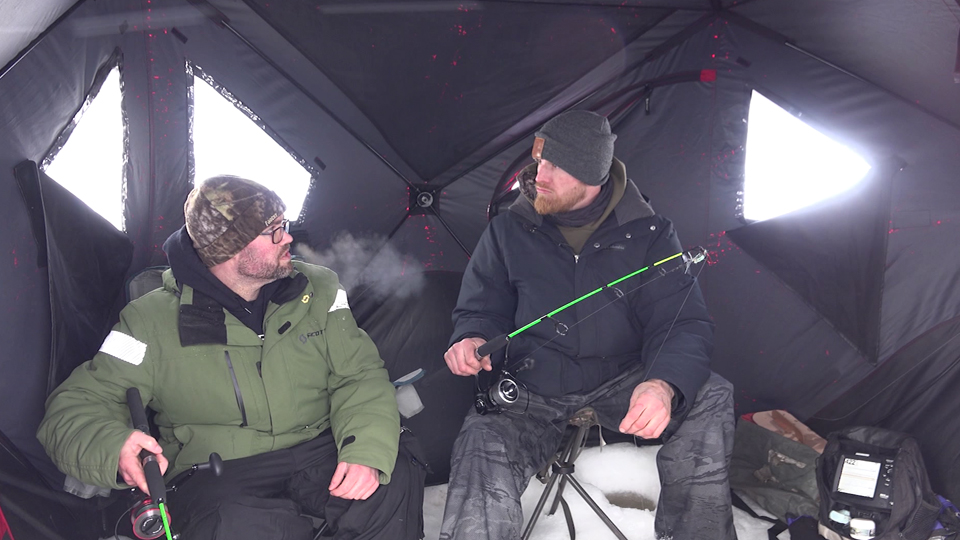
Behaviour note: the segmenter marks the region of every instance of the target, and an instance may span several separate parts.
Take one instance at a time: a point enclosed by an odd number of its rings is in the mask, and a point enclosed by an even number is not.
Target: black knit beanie
[[[596,186],[604,184],[607,180],[614,153],[614,142],[618,136],[611,133],[610,125],[606,117],[586,110],[573,110],[561,114],[548,121],[535,135],[533,154],[534,159],[543,159],[549,161],[585,184]]]

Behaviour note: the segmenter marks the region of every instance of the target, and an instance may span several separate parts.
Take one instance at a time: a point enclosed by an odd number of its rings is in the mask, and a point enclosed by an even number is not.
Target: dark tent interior
[[[230,93],[312,177],[305,204],[293,229],[295,253],[317,257],[342,275],[358,320],[376,342],[394,378],[421,367],[427,375],[415,384],[427,408],[410,422],[431,449],[432,483],[446,482],[450,446],[471,400],[472,382],[451,375],[442,363],[461,275],[489,218],[506,205],[515,173],[530,162],[531,135],[544,121],[567,109],[586,109],[606,115],[617,135],[616,154],[656,211],[674,220],[683,246],[707,248],[709,261],[699,280],[717,329],[712,368],[735,384],[737,414],[783,408],[822,434],[847,426],[870,425],[905,431],[919,439],[935,492],[960,501],[960,260],[960,0],[505,0],[479,1],[10,0],[0,3],[0,171],[5,220],[0,267],[2,312],[0,370],[0,505],[12,529],[71,538],[99,529],[96,504],[59,493],[63,481],[35,437],[47,394],[97,349],[126,301],[126,282],[146,268],[167,264],[160,245],[184,222],[182,204],[195,179],[192,131],[194,75],[200,71]],[[861,155],[872,169],[857,187],[825,202],[756,223],[743,215],[748,109],[755,90]],[[120,66],[124,123],[123,231],[117,230],[44,172],[110,69]],[[336,250],[343,238],[364,240],[367,259],[347,261]],[[818,158],[799,146],[787,168]]]

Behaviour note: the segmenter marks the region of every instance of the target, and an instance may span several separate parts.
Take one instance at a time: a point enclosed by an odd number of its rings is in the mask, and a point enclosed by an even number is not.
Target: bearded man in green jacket
[[[289,226],[280,197],[257,183],[229,175],[205,180],[190,193],[185,204],[185,225],[163,244],[171,268],[163,273],[163,286],[128,304],[95,357],[77,368],[49,397],[38,437],[60,470],[86,483],[119,490],[130,484],[148,492],[139,455],[142,449],[155,453],[167,480],[216,452],[225,460],[223,475],[197,474],[170,496],[173,525],[186,539],[312,539],[313,521],[302,514],[324,517],[337,538],[422,538],[423,471],[399,444],[401,432],[394,389],[373,342],[357,326],[336,275],[327,268],[291,261]],[[131,428],[124,394],[131,386],[139,389],[144,403],[156,412],[157,439]]]

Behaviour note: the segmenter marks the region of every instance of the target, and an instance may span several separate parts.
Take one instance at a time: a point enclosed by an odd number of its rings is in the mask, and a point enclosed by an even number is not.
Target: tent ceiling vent
[[[439,186],[421,186],[410,189],[409,215],[413,216],[416,215],[432,214],[439,210],[439,198],[442,188]]]

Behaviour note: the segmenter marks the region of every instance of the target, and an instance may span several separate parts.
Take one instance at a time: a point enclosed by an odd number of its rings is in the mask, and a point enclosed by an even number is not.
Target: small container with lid
[[[847,525],[851,519],[851,515],[848,509],[835,509],[830,511],[829,516],[830,520],[841,525]]]
[[[853,518],[849,520],[850,536],[853,540],[870,540],[874,538],[876,525],[874,521],[870,519],[857,518]]]

